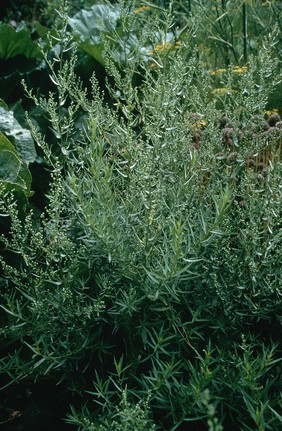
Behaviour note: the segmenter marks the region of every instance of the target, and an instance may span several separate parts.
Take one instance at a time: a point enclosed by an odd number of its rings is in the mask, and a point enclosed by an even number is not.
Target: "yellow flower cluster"
[[[213,71],[210,71],[210,74],[213,76],[226,72],[226,69],[224,68],[220,68]]]
[[[235,73],[243,73],[247,71],[247,66],[234,66],[233,71]]]
[[[204,119],[202,114],[196,113],[190,113],[188,116],[188,120],[190,125],[191,125],[192,130],[196,132],[201,130],[207,125],[207,121]]]
[[[247,66],[241,66],[236,65],[233,69],[233,73],[243,73],[247,71]],[[228,70],[224,68],[220,68],[213,71],[209,71],[210,75],[214,76],[218,75],[227,71]]]
[[[279,113],[278,109],[274,108],[273,109],[267,110],[265,112],[266,115],[269,116],[273,114],[279,114]]]
[[[142,6],[138,8],[137,7],[134,11],[135,14],[143,13],[141,12],[147,11],[151,9],[150,6],[144,6],[146,5]]]
[[[180,40],[179,42],[178,40],[175,44],[168,42],[155,45],[154,49],[149,51],[149,55],[152,55],[157,52],[161,52],[170,50],[179,49],[181,44]]]
[[[207,124],[206,120],[202,119],[203,120],[198,120],[192,124],[192,128],[197,130],[202,128],[206,126]]]

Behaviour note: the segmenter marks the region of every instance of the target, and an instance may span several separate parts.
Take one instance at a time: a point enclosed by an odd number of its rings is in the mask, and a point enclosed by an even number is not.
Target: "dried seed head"
[[[281,119],[279,115],[280,114],[274,113],[270,115],[267,121],[268,121],[268,124],[272,127],[276,125],[276,123],[281,121]]]
[[[280,128],[275,126],[276,127],[272,126],[274,127],[271,127],[266,131],[261,134],[261,136],[268,138],[275,137],[281,135],[281,130]]]
[[[265,178],[265,177],[262,173],[258,173],[257,178],[259,182],[264,182]]]
[[[201,133],[200,135],[199,131],[195,130],[193,133],[192,138],[193,146],[197,149],[201,148],[200,147],[201,139]]]
[[[228,148],[231,147],[233,144],[233,140],[232,140],[234,129],[230,127],[225,127],[222,131],[223,135],[222,140],[224,145],[225,144]]]
[[[228,122],[228,118],[225,116],[221,118],[220,121],[220,127],[223,128],[227,126]]]
[[[228,162],[232,162],[231,163],[236,161],[238,157],[238,153],[235,151],[231,153],[230,154],[228,157]]]
[[[230,137],[231,139],[234,131],[234,129],[230,127],[229,127],[225,127],[223,130],[223,134],[224,138],[229,139]]]

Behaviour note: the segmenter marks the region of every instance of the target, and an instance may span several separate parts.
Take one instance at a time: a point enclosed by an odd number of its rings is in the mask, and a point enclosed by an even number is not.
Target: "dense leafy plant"
[[[279,84],[279,63],[274,60],[275,39],[265,40],[259,56],[251,56],[246,67],[239,69],[232,65],[214,75],[209,74],[185,31],[179,40],[172,9],[158,8],[158,13],[144,15],[149,9],[138,10],[135,2],[120,1],[116,7],[119,24],[103,34],[103,60],[108,76],[107,89],[111,102],[107,103],[94,74],[87,89],[75,73],[77,34],[68,33],[69,18],[63,4],[57,29],[43,46],[43,57],[56,90],[45,97],[36,94],[25,85],[28,98],[49,117],[52,139],[45,135],[31,117],[28,122],[33,137],[52,175],[47,207],[40,217],[31,209],[23,209],[5,184],[1,184],[0,214],[7,222],[8,233],[1,235],[1,359],[2,389],[20,381],[53,379],[75,395],[75,402],[66,420],[83,431],[204,429],[276,430],[281,423],[281,153],[281,119],[277,113],[264,115],[269,95]],[[213,78],[221,91],[215,93]]]

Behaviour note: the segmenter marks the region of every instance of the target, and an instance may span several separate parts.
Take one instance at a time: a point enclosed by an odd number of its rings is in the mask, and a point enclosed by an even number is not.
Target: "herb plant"
[[[32,118],[28,119],[29,128],[51,176],[48,204],[40,216],[28,204],[21,208],[15,194],[0,182],[0,217],[6,220],[6,230],[1,235],[1,360],[2,390],[18,382],[53,380],[74,395],[74,402],[64,420],[81,431],[224,430],[278,430],[281,423],[281,223],[281,120],[278,113],[265,114],[270,93],[276,89],[281,78],[273,38],[265,39],[259,55],[250,55],[248,63],[239,70],[232,63],[213,76],[190,42],[189,36],[176,27],[172,8],[158,7],[156,14],[148,14],[146,20],[135,2],[118,1],[119,26],[103,34],[103,60],[107,76],[107,86],[104,94],[94,73],[87,88],[75,72],[77,58],[76,35],[68,31],[69,18],[63,1],[60,11],[60,26],[43,47],[43,57],[57,91],[40,97],[25,84],[26,94],[48,117],[52,134],[50,142]],[[222,91],[214,93],[215,83]]]

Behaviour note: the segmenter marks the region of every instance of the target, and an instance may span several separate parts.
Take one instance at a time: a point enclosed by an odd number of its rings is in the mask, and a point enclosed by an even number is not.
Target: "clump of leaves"
[[[90,419],[90,413],[86,407],[83,410],[79,416],[72,407],[72,415],[69,415],[67,422],[74,424],[79,426],[78,430],[93,431],[129,431],[134,429],[136,431],[154,431],[156,428],[148,416],[149,405],[148,404],[148,399],[144,401],[140,401],[135,404],[130,403],[128,399],[128,395],[126,390],[123,390],[120,395],[120,402],[116,407],[114,413],[113,411],[110,419],[109,416],[101,418],[95,422]]]

